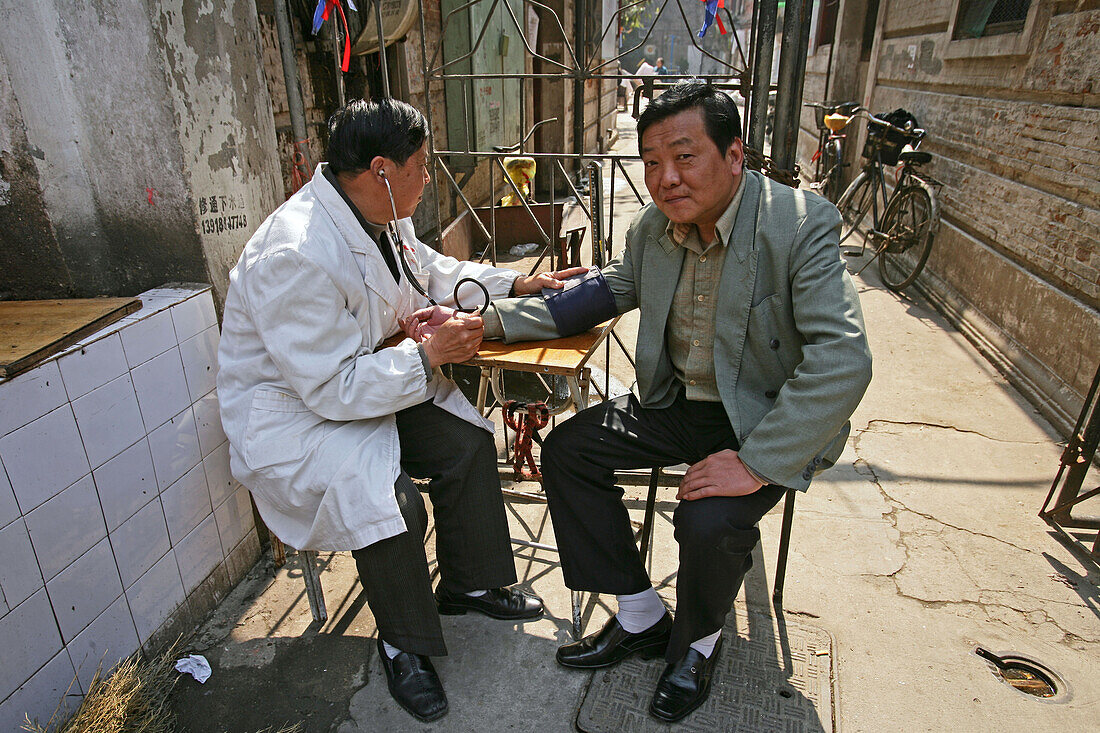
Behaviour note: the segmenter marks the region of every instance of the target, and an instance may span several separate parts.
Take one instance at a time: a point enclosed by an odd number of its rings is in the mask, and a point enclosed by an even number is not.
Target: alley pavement
[[[841,461],[797,497],[782,608],[771,603],[782,503],[761,521],[762,545],[730,620],[736,634],[781,650],[797,636],[817,639],[809,654],[828,675],[813,697],[803,689],[805,658],[783,654],[740,660],[742,669],[768,665],[771,678],[787,679],[817,720],[785,722],[783,703],[777,696],[772,718],[690,717],[674,727],[684,730],[1000,731],[1005,730],[1095,731],[1100,697],[1100,574],[1068,549],[1037,515],[1059,465],[1063,440],[990,364],[914,290],[901,297],[884,289],[870,267],[857,280],[874,358],[874,380],[852,420],[853,431]],[[451,704],[446,718],[421,725],[392,702],[374,646],[375,628],[349,553],[323,554],[322,582],[329,613],[326,624],[313,623],[296,557],[276,570],[268,552],[185,647],[208,656],[214,672],[204,686],[185,676],[178,683],[172,704],[188,731],[254,731],[300,721],[305,731],[559,731],[661,727],[644,721],[650,690],[635,691],[634,700],[593,710],[593,700],[614,677],[565,669],[553,662],[556,647],[571,640],[571,599],[553,551],[515,547],[519,583],[543,597],[549,613],[539,619],[514,624],[474,614],[442,617],[450,656],[434,659]],[[1052,699],[1033,698],[1007,685],[977,648],[1034,659],[1057,676],[1061,693]],[[674,606],[677,562],[671,524],[676,489],[661,488],[649,572],[665,602]],[[544,504],[508,499],[512,536],[553,545],[554,535]],[[598,629],[615,609],[613,597],[584,595],[581,614],[587,633]],[[615,236],[620,247],[633,193],[617,189]],[[626,487],[631,515],[641,519],[645,487]],[[634,381],[624,357],[615,355],[609,370],[625,386]],[[635,139],[624,123],[618,148],[633,154]],[[657,673],[664,661],[638,662],[639,674]],[[713,694],[733,694],[738,680],[726,680]],[[630,320],[619,326],[624,343],[633,345]],[[427,546],[435,570],[433,536]]]

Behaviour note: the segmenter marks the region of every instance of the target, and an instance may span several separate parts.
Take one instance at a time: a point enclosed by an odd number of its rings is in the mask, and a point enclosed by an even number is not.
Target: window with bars
[[[975,38],[1021,32],[1024,28],[1031,2],[1027,0],[959,0],[954,39]]]

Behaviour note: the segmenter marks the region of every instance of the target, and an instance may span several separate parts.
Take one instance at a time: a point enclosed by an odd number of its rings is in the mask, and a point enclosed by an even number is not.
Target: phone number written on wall
[[[244,197],[239,195],[210,195],[199,197],[198,202],[201,232],[205,235],[221,234],[230,231],[240,230],[247,227],[247,215],[242,211],[245,207]]]

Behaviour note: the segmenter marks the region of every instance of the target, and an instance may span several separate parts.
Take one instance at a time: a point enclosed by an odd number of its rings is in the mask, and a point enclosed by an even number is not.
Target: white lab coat
[[[218,393],[223,426],[230,443],[231,474],[252,492],[261,517],[276,536],[295,549],[355,550],[406,530],[392,488],[401,468],[395,412],[429,400],[470,423],[493,430],[452,382],[436,370],[430,383],[415,343],[408,337],[392,348],[378,349],[383,340],[401,331],[397,320],[428,304],[403,275],[397,284],[377,247],[319,166],[311,181],[267,218],[247,244],[231,274],[219,351]],[[411,269],[427,274],[429,292],[439,304],[452,304],[453,285],[463,277],[476,277],[494,298],[506,295],[518,273],[443,256],[417,240],[410,219],[399,222]],[[483,298],[476,286],[466,285],[460,297],[474,304]]]

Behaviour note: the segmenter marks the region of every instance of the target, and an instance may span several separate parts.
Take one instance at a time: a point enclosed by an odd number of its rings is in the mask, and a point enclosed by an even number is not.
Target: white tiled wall
[[[249,494],[229,474],[227,442],[220,423],[215,385],[219,330],[209,288],[166,287],[142,293],[143,308],[28,372],[0,384],[0,605],[0,730],[18,730],[25,712],[45,723],[63,698],[74,709],[100,663],[106,671],[147,642],[194,602],[191,594],[217,576],[236,582],[225,559],[256,542]]]

